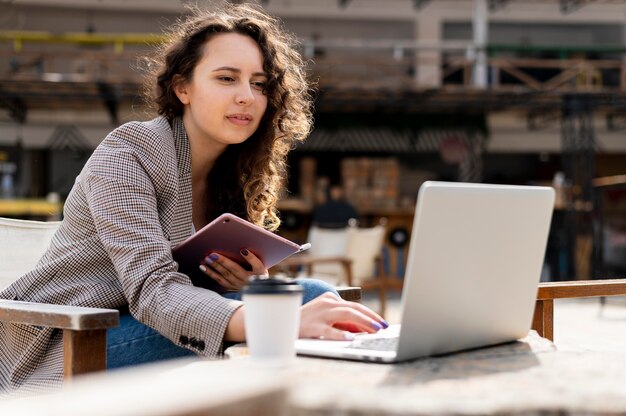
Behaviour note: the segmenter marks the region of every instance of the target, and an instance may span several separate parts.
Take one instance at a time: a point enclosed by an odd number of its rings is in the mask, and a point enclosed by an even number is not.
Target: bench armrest
[[[119,325],[119,311],[112,309],[104,309],[28,302],[9,300],[0,300],[0,321],[6,321],[17,323],[63,329],[76,330],[95,330],[112,328]]]
[[[540,283],[538,287],[538,292],[537,299],[581,298],[582,297],[592,297],[613,296],[626,295],[626,279],[609,279],[605,280],[589,280],[562,282],[548,282]]]
[[[335,289],[338,293],[341,298],[348,301],[359,301],[361,298],[361,294],[362,292],[360,287],[335,287]]]
[[[532,327],[539,335],[554,341],[554,299],[595,297],[614,296],[626,295],[626,279],[607,279],[605,280],[588,280],[561,282],[545,282],[539,284]]]
[[[0,300],[0,321],[63,329],[64,359],[64,375],[67,380],[77,375],[106,369],[106,329],[119,326],[119,311],[111,309],[103,309],[51,304],[47,304],[8,300]]]

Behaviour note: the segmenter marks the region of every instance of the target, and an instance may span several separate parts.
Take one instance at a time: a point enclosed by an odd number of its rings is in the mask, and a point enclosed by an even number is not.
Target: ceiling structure
[[[423,42],[419,40],[399,42],[381,40],[365,42],[325,39],[314,42],[306,38],[303,51],[307,58],[316,58],[310,72],[318,81],[317,108],[322,111],[400,111],[408,113],[422,111],[497,111],[506,108],[559,108],[562,94],[585,93],[599,106],[624,107],[626,83],[608,87],[597,88],[591,83],[582,84],[582,89],[572,88],[571,81],[553,84],[532,81],[524,72],[527,68],[516,68],[514,63],[503,63],[502,70],[515,83],[479,90],[466,82],[450,82],[435,89],[418,87],[413,83],[415,55],[422,51],[439,50],[457,57],[473,52],[472,42]],[[3,30],[5,26],[15,27],[0,18],[0,106],[10,118],[23,124],[30,110],[63,108],[68,109],[103,109],[108,113],[112,122],[117,122],[119,108],[141,105],[141,73],[127,70],[135,65],[136,53],[146,53],[145,45],[157,44],[160,39],[158,34],[48,33],[25,31]],[[411,19],[436,7],[459,5],[470,13],[476,0],[342,0],[267,0],[259,2],[271,12],[286,16],[303,15],[312,11],[328,17],[351,16],[356,19],[376,16],[391,19]],[[0,10],[37,6],[142,12],[147,10],[175,15],[183,11],[188,1],[155,0],[0,0]],[[351,48],[355,50],[388,50],[389,57],[380,68],[368,69],[362,79],[355,74],[350,76],[351,67],[347,67],[346,76],[338,81],[328,78],[327,74],[339,73],[341,69],[336,62],[330,61],[325,72],[320,70],[325,64],[324,58],[307,55],[323,48]],[[514,7],[545,7],[558,8],[560,13],[574,15],[583,8],[597,10],[602,7],[619,7],[626,13],[626,0],[481,0],[487,2],[491,14],[496,15]],[[53,71],[46,69],[52,59],[71,60],[63,55],[56,56],[47,50],[59,45],[73,47],[74,59],[85,64],[79,70]],[[459,76],[472,65],[465,62],[455,70],[452,63],[447,67],[452,77]],[[107,62],[106,71],[102,70],[103,65],[93,63],[99,60]],[[371,79],[378,79],[388,82],[378,84]],[[613,70],[626,72],[623,67]]]

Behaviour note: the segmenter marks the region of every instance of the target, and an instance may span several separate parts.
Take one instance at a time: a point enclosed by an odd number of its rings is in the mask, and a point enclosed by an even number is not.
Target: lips
[[[244,126],[249,124],[251,123],[253,118],[250,114],[240,113],[242,114],[234,114],[227,116],[227,119],[232,123],[236,125],[240,125]]]

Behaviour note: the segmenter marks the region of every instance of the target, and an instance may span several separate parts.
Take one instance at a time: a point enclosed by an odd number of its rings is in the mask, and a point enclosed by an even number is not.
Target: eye
[[[232,77],[228,76],[220,76],[219,75],[218,80],[225,82],[233,82],[236,80]]]
[[[260,91],[262,91],[264,90],[266,86],[266,82],[264,81],[254,81],[250,83],[254,86],[252,87]]]

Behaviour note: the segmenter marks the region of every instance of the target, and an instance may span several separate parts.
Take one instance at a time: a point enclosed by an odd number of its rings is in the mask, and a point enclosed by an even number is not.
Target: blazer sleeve
[[[227,299],[214,292],[193,286],[187,276],[177,271],[177,266],[172,257],[170,243],[163,233],[155,188],[150,176],[143,167],[133,149],[123,146],[113,149],[101,146],[91,159],[82,178],[88,204],[98,235],[114,266],[129,304],[130,312],[135,318],[156,330],[178,345],[183,346],[205,356],[216,356],[222,351],[224,333],[232,315],[242,303]],[[171,171],[162,175],[173,175]],[[177,176],[175,165],[173,169]]]

